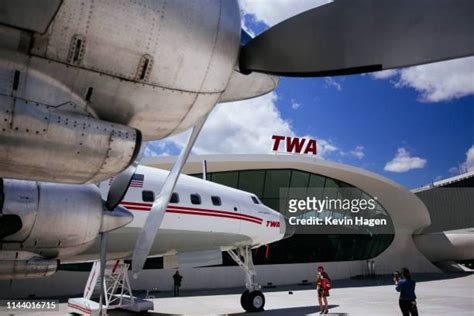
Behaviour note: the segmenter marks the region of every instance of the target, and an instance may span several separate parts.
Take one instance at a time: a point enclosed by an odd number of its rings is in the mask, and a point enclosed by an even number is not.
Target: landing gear
[[[265,298],[263,294],[260,290],[260,285],[255,281],[256,273],[255,268],[253,264],[252,257],[251,249],[247,246],[233,250],[229,250],[228,252],[232,259],[242,268],[246,275],[246,286],[247,290],[242,294],[241,299],[241,304],[242,308],[248,312],[259,312],[264,310]]]

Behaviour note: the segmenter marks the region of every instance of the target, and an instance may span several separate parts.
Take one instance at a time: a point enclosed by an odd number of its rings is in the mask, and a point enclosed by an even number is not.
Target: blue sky
[[[339,148],[353,148],[363,146],[364,157],[360,159],[352,155],[341,156],[336,152],[328,154],[325,158],[368,169],[392,179],[408,187],[414,187],[428,183],[438,178],[444,178],[453,174],[448,170],[466,160],[466,152],[474,143],[473,137],[474,111],[474,96],[468,96],[455,100],[433,103],[419,102],[419,93],[412,88],[397,88],[387,80],[377,80],[369,76],[357,76],[332,78],[341,85],[341,91],[326,84],[324,79],[283,79],[277,91],[280,97],[276,104],[284,117],[291,118],[296,133],[302,135],[316,135],[320,138],[328,140]],[[399,148],[404,148],[413,157],[419,157],[426,160],[424,167],[403,172],[392,172],[384,170],[385,164],[393,159]],[[295,102],[301,105],[295,111],[291,105]]]
[[[385,176],[409,188],[413,188],[466,171],[474,171],[474,57],[442,63],[369,75],[358,75],[327,78],[282,78],[278,87],[273,93],[262,98],[220,105],[213,112],[196,146],[194,153],[271,153],[271,134],[277,134],[315,137],[318,141],[318,149],[322,158],[360,167]],[[244,28],[255,35],[281,20],[315,5],[301,0],[298,5],[288,6],[288,0],[274,0],[271,5],[265,1],[257,3],[251,0],[241,1]],[[148,155],[177,154],[185,139],[185,134],[149,145]],[[228,121],[230,117],[240,116],[244,124]],[[226,139],[226,146],[220,147],[216,145],[216,139]],[[248,146],[245,142],[256,142],[256,147]],[[262,127],[261,120],[269,121]],[[255,125],[252,129],[252,119]]]

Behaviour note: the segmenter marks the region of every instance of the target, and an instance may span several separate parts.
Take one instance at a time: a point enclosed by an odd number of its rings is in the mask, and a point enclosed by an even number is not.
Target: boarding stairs
[[[107,315],[107,310],[116,309],[123,309],[134,312],[143,312],[154,309],[153,302],[135,297],[133,295],[128,275],[129,265],[121,260],[109,262],[106,266],[104,280],[100,280],[100,262],[94,262],[93,266],[88,278],[84,291],[83,297],[77,298],[69,298],[68,305],[69,312],[79,314],[85,314],[95,316]],[[97,297],[100,292],[100,282],[104,282],[104,287],[105,291],[104,300],[102,307],[102,315],[100,315],[100,303],[93,300],[92,298]]]

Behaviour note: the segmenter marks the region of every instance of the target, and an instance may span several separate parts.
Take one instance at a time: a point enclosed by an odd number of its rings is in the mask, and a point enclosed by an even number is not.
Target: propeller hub
[[[102,216],[102,222],[100,230],[101,233],[111,231],[122,227],[132,222],[134,217],[132,213],[123,207],[118,206],[111,211],[104,209]]]

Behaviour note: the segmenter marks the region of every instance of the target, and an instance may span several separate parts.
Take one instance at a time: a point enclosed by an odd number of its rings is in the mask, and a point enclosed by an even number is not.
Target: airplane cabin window
[[[179,194],[175,192],[174,192],[171,197],[169,203],[175,203],[173,204],[179,203]]]
[[[220,206],[222,204],[221,201],[220,197],[216,196],[211,196],[212,204],[216,206]]]
[[[191,201],[191,203],[194,204],[201,204],[201,198],[199,194],[192,194],[190,195]]]
[[[260,204],[260,203],[256,197],[255,196],[251,196],[252,199],[255,204]]]
[[[145,190],[143,191],[142,192],[142,200],[145,202],[154,202],[155,198],[154,192],[153,191],[149,191]]]

